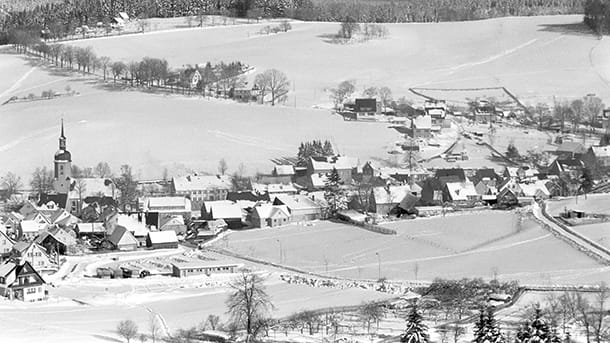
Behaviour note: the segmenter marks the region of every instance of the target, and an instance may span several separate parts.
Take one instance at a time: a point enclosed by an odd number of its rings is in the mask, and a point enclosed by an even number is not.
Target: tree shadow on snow
[[[123,341],[116,338],[111,337],[97,334],[93,334],[92,336],[98,339],[103,340],[110,342],[117,342],[122,343]]]
[[[320,34],[322,35],[318,35],[317,37],[322,39],[323,42],[330,44],[346,44],[346,40],[342,38],[341,38],[336,34]]]
[[[582,22],[576,22],[578,23],[560,24],[546,24],[538,25],[539,28],[538,31],[545,32],[551,32],[565,34],[580,36],[589,36],[594,37],[595,35],[593,31],[587,26]]]

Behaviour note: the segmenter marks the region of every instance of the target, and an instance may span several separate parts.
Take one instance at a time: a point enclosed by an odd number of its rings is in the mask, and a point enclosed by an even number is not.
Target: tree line
[[[359,22],[432,22],[474,20],[505,16],[522,16],[583,13],[583,7],[595,18],[601,0],[507,0],[485,1],[459,0],[420,0],[398,1],[370,0],[333,0],[329,1],[311,0],[178,0],[167,1],[146,0],[66,0],[62,2],[42,4],[30,8],[9,11],[7,15],[0,17],[0,44],[5,42],[10,31],[18,29],[39,33],[43,30],[49,38],[61,38],[73,32],[75,28],[84,25],[94,25],[99,22],[108,24],[119,12],[125,12],[132,17],[138,18],[216,15],[221,15],[248,18],[270,17],[274,18],[283,17],[309,21],[342,21],[348,16]]]

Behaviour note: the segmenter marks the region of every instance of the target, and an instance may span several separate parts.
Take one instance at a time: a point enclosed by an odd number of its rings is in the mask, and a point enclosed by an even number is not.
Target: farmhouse
[[[352,174],[354,170],[357,170],[358,166],[358,159],[344,156],[332,156],[330,157],[311,157],[307,162],[307,169],[306,173],[309,177],[315,174],[322,174],[322,175],[330,173],[334,169],[336,169],[342,181],[346,184],[350,183],[352,180]]]
[[[113,231],[107,239],[112,245],[114,249],[122,251],[132,251],[137,249],[139,245],[139,241],[134,237],[132,233],[128,231],[124,226],[117,225]]]
[[[76,232],[79,237],[103,237],[106,233],[106,229],[103,223],[99,222],[94,223],[78,223],[76,226]]]
[[[115,185],[111,179],[97,178],[75,178],[70,180],[70,189],[68,193],[65,208],[72,214],[80,215],[82,208],[89,204],[96,202],[96,203],[113,204],[116,196],[118,195]]]
[[[223,219],[227,223],[230,228],[234,229],[238,229],[242,227],[242,223],[243,215],[241,207],[237,204],[230,201],[211,201],[209,202],[204,202],[201,212],[202,218],[208,220],[212,220]]]
[[[146,199],[144,203],[145,221],[147,225],[153,225],[158,229],[161,225],[164,217],[173,215],[178,216],[183,216],[190,218],[192,214],[191,211],[191,201],[183,196],[176,196],[172,197],[154,197]]]
[[[17,242],[14,246],[11,256],[21,261],[25,261],[36,268],[40,273],[47,274],[51,274],[57,271],[59,268],[57,259],[50,255],[45,248],[33,242],[30,243],[26,242]]]
[[[164,214],[160,216],[160,223],[159,230],[162,231],[172,230],[178,235],[182,235],[186,234],[187,228],[185,224],[183,216],[175,215],[166,215]]]
[[[254,207],[251,216],[251,222],[254,227],[264,228],[265,227],[275,227],[285,225],[289,223],[291,217],[290,213],[288,209],[285,205],[274,205],[265,204]]]
[[[46,296],[46,283],[42,277],[29,262],[17,263],[8,261],[0,266],[0,294],[10,299],[14,299],[29,302],[44,300]]]
[[[411,190],[408,185],[403,185],[400,186],[375,187],[370,195],[369,206],[369,211],[377,213],[381,215],[388,215],[394,208],[400,204],[405,197],[410,194]]]
[[[200,275],[205,275],[209,276],[213,274],[228,273],[234,273],[241,265],[233,262],[211,261],[206,261],[202,260],[200,261],[184,262],[176,263],[172,263],[172,272],[174,277],[184,277]]]
[[[42,232],[48,228],[48,223],[41,223],[34,220],[24,220],[19,223],[22,238],[28,240],[34,239],[40,232]]]
[[[174,231],[153,231],[148,233],[147,243],[147,247],[154,249],[174,249],[178,248],[178,240],[176,235]]]
[[[174,193],[179,196],[188,196],[193,203],[193,208],[199,208],[204,201],[214,201],[227,199],[227,195],[232,186],[230,177],[225,175],[205,175],[191,174],[185,176],[172,178],[171,188]]]
[[[473,183],[469,181],[463,182],[450,182],[446,183],[445,188],[446,199],[455,203],[471,203],[476,201],[481,200],[482,196],[478,194],[475,187]]]
[[[558,158],[562,160],[573,159],[580,159],[586,152],[586,150],[582,143],[568,141],[564,141],[554,152],[558,157]]]
[[[572,177],[580,177],[582,171],[585,167],[585,163],[579,158],[571,158],[573,157],[562,158],[558,156],[558,157],[553,160],[547,171],[548,175],[552,175],[559,176],[566,174],[570,175]]]
[[[432,137],[432,120],[431,116],[425,115],[427,116],[419,116],[412,120],[410,135],[413,138],[420,138],[427,139]]]
[[[591,146],[587,151],[583,157],[583,161],[588,168],[592,168],[598,167],[606,172],[610,171],[610,146]]]
[[[442,125],[444,120],[446,116],[447,108],[447,103],[443,100],[434,101],[430,100],[424,103],[424,109],[426,116],[430,116],[433,125]]]
[[[494,105],[488,101],[484,100],[479,100],[474,107],[473,112],[473,120],[478,123],[487,123],[496,121],[496,109]]]
[[[440,181],[444,183],[449,182],[465,182],[466,178],[464,170],[459,168],[454,168],[452,169],[437,169],[435,173],[435,178]]]
[[[64,230],[60,228],[55,228],[42,232],[35,240],[36,243],[44,247],[48,251],[52,251],[57,253],[63,255],[67,254],[70,248],[74,247],[76,244],[76,240],[71,234]]]
[[[293,221],[304,221],[320,219],[322,214],[322,207],[313,200],[303,195],[279,195],[274,198],[273,205],[286,205],[289,211]]]

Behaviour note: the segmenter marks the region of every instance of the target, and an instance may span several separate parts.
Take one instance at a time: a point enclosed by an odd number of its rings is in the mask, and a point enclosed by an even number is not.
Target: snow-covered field
[[[431,280],[437,277],[450,278],[475,277],[491,278],[495,275],[504,280],[518,280],[522,283],[537,284],[556,284],[595,283],[610,277],[610,268],[604,267],[539,227],[531,220],[526,219],[519,226],[517,215],[503,212],[482,212],[477,214],[460,215],[400,222],[384,225],[398,230],[398,235],[380,235],[356,227],[326,222],[318,222],[311,226],[292,225],[282,228],[234,232],[225,240],[218,242],[219,246],[227,248],[242,254],[277,263],[280,259],[280,244],[284,264],[323,274],[334,276],[377,279],[379,275],[395,280]]]
[[[26,178],[35,167],[50,164],[56,144],[59,119],[63,116],[67,123],[68,144],[77,165],[86,166],[105,160],[118,170],[119,164],[128,163],[145,178],[161,176],[164,167],[176,172],[190,168],[215,172],[218,160],[224,157],[233,171],[243,161],[249,173],[269,171],[269,158],[294,154],[299,142],[310,139],[331,139],[342,154],[353,155],[364,161],[373,157],[384,158],[400,136],[384,124],[345,122],[323,110],[315,110],[311,105],[329,104],[327,89],[346,79],[355,79],[361,87],[375,85],[392,87],[395,98],[410,96],[407,88],[417,86],[444,87],[483,87],[504,85],[526,102],[534,103],[564,97],[580,97],[588,93],[595,93],[606,100],[610,99],[606,84],[610,50],[610,43],[581,32],[581,16],[551,16],[547,17],[509,18],[457,23],[420,24],[388,24],[390,38],[359,44],[339,45],[329,43],[327,37],[339,29],[336,23],[294,23],[291,32],[265,36],[256,34],[261,24],[191,29],[77,41],[72,44],[93,47],[98,54],[125,61],[150,56],[166,58],[173,67],[210,61],[229,61],[238,59],[256,67],[258,71],[273,67],[284,71],[295,85],[285,107],[246,105],[220,101],[159,96],[138,92],[108,91],[92,80],[81,81],[80,77],[37,68],[13,55],[1,55],[0,102],[13,95],[24,96],[50,89],[62,92],[67,84],[81,95],[76,97],[1,106],[2,122],[0,126],[0,172],[14,171]]]
[[[0,299],[0,327],[2,342],[94,342],[117,341],[118,337],[114,331],[119,320],[130,319],[137,323],[142,333],[148,333],[149,319],[152,313],[160,318],[165,332],[172,332],[201,324],[209,314],[220,315],[223,322],[227,319],[225,302],[229,291],[227,284],[234,277],[230,274],[181,278],[165,276],[154,276],[143,279],[102,280],[85,276],[99,266],[114,263],[111,257],[120,256],[119,260],[148,259],[157,256],[184,256],[182,249],[102,255],[104,256],[71,257],[56,277],[48,277],[53,285],[49,290],[51,297],[48,301],[36,303],[24,303]],[[356,305],[362,302],[390,298],[389,294],[357,289],[342,290],[327,288],[316,288],[300,285],[288,284],[280,280],[278,272],[258,270],[266,279],[266,286],[275,307],[273,317],[283,317],[304,309],[316,309],[337,306]]]

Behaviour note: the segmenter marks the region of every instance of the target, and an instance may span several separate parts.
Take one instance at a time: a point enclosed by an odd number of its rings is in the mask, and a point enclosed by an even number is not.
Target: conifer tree
[[[413,306],[409,315],[407,318],[407,327],[405,333],[401,338],[401,343],[429,343],[429,337],[427,331],[428,329],[426,325],[422,322],[423,320],[419,312],[418,313],[417,305],[413,305]]]
[[[344,191],[341,187],[342,183],[340,176],[336,168],[333,168],[331,172],[327,176],[325,183],[325,192],[324,196],[326,201],[328,204],[327,212],[327,217],[332,218],[336,217],[337,213],[342,210],[347,209],[347,196]]]

